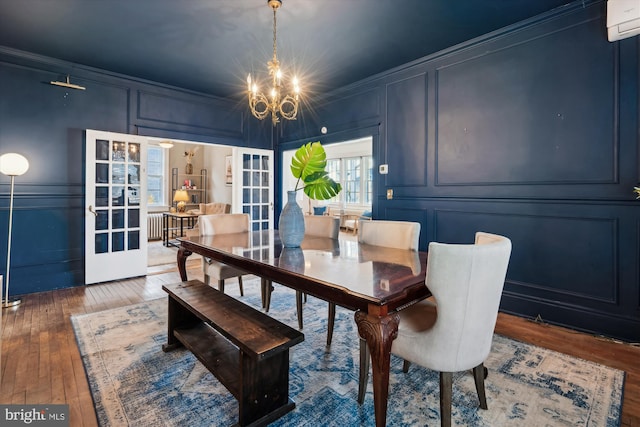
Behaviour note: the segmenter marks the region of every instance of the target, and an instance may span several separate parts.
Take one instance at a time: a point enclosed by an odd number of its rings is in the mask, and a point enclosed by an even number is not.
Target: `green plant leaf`
[[[294,177],[304,181],[307,176],[316,172],[324,171],[326,166],[326,153],[320,142],[312,142],[301,146],[296,152],[292,158],[291,169]]]
[[[342,188],[341,184],[337,183],[331,178],[328,175],[326,171],[322,171],[309,175],[308,175],[304,182],[305,183],[304,190],[305,194],[310,198],[316,200],[328,200],[338,195]]]
[[[291,171],[293,175],[297,180],[294,192],[303,189],[309,198],[317,200],[326,200],[336,196],[342,190],[341,185],[330,178],[325,170],[326,166],[326,153],[320,142],[311,142],[301,146],[295,153],[291,162]],[[302,182],[304,187],[299,187]]]

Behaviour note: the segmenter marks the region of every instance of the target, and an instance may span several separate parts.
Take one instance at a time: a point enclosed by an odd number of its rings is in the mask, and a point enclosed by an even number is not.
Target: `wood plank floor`
[[[71,315],[94,312],[162,297],[166,295],[161,289],[162,284],[180,281],[177,271],[156,273],[140,278],[28,295],[24,297],[19,307],[3,310],[0,393],[0,404],[30,404],[65,403],[70,405],[70,426],[98,426],[92,400],[73,330],[69,319]],[[622,426],[640,426],[640,347],[588,335],[562,328],[536,323],[510,315],[500,314],[495,332],[509,337],[617,368],[627,372],[624,395]],[[199,269],[191,269],[188,275],[193,279],[202,274]]]

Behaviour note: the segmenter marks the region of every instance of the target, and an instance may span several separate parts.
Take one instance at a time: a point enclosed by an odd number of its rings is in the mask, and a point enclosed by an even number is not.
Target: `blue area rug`
[[[165,354],[160,347],[166,340],[167,301],[161,299],[97,313],[73,316],[72,321],[90,385],[99,422],[103,426],[231,426],[237,421],[237,402],[197,360],[190,352],[182,349]],[[479,409],[473,378],[470,372],[454,375],[452,415],[454,425],[475,426],[619,426],[624,372],[496,335],[491,354],[486,363],[489,373],[486,383],[489,410]],[[364,405],[357,405],[358,371],[358,336],[352,313],[338,307],[332,347],[326,348],[327,303],[310,297],[304,307],[305,341],[292,348],[289,396],[297,403],[294,410],[271,425],[278,426],[373,426],[374,422],[372,386],[370,381]],[[402,360],[392,357],[387,426],[439,426],[439,386],[437,373],[412,365],[408,374],[402,373]],[[270,315],[296,328],[295,292],[275,284]],[[260,307],[258,280],[245,280],[245,297],[238,297],[235,282],[227,283],[228,292],[256,308]]]

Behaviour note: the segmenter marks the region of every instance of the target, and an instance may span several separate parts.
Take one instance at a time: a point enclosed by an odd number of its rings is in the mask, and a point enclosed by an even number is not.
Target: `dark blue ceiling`
[[[226,97],[243,95],[247,73],[266,75],[266,62],[271,58],[272,34],[272,11],[263,0],[0,0],[0,45],[201,92]],[[278,56],[285,70],[294,70],[302,80],[303,90],[317,93],[337,88],[567,4],[568,0],[284,0],[278,14]],[[73,75],[73,69],[60,71]]]

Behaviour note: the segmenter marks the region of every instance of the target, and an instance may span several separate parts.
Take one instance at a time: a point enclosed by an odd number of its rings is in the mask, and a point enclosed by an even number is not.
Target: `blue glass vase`
[[[304,216],[302,211],[296,200],[296,191],[287,191],[287,202],[280,215],[279,222],[279,233],[280,239],[284,247],[299,247],[304,237],[305,228],[304,225]]]

